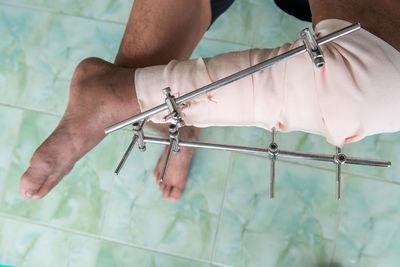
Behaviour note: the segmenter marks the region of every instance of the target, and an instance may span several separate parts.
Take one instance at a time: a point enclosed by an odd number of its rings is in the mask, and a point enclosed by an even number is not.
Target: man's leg
[[[127,27],[116,59],[115,64],[126,67],[141,67],[155,65],[165,64],[174,59],[183,60],[187,60],[190,56],[210,24],[211,18],[210,0],[184,0],[176,1],[154,0],[150,1],[142,0],[135,0]],[[159,180],[166,155],[166,149],[158,162],[154,172],[154,176],[164,198],[168,198],[174,201],[178,200],[182,194],[187,180],[189,168],[194,149],[188,148],[183,148],[180,154],[170,160],[165,182],[160,184]],[[182,139],[195,141],[200,137],[200,129],[193,127],[186,127],[180,132]],[[167,131],[168,127],[164,124],[155,124],[150,122],[147,125],[167,136]]]
[[[46,195],[73,167],[76,162],[104,138],[104,128],[110,125],[140,112],[137,101],[133,81],[135,68],[124,68],[166,63],[173,58],[182,59],[188,58],[207,28],[210,21],[210,9],[208,0],[180,0],[178,5],[175,1],[155,0],[136,0],[129,21],[116,61],[116,66],[99,59],[87,59],[80,63],[74,73],[70,88],[69,102],[65,113],[56,129],[42,144],[35,152],[31,159],[30,166],[21,178],[20,189],[22,197],[38,199]],[[175,161],[173,169],[176,173],[168,173],[167,184],[162,186],[163,196],[177,200],[181,195],[185,183],[190,160],[183,162]],[[193,151],[185,151],[181,154],[192,155]],[[198,132],[194,131],[190,134],[198,137]],[[184,173],[184,176],[177,176],[177,173]]]

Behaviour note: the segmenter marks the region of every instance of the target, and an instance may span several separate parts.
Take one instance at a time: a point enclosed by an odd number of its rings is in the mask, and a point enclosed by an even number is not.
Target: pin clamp
[[[166,89],[165,87],[162,91],[166,97],[165,99],[165,103],[166,103],[170,112],[170,113],[163,118],[164,120],[165,121],[166,121],[172,118],[173,119],[176,121],[176,124],[178,128],[181,128],[185,126],[185,124],[180,113],[180,110],[176,102],[176,98],[172,95],[170,94],[171,90],[168,86]]]
[[[117,175],[125,162],[136,142],[141,151],[145,151],[145,143],[150,143],[167,145],[168,149],[166,158],[160,179],[160,182],[164,182],[171,154],[176,154],[180,152],[180,147],[201,148],[243,153],[271,158],[270,189],[270,197],[274,198],[275,172],[275,161],[279,158],[304,159],[319,161],[330,162],[336,165],[336,197],[339,201],[341,197],[341,166],[344,164],[351,164],[381,167],[391,167],[391,161],[366,159],[362,158],[348,157],[342,153],[340,148],[336,147],[336,154],[307,153],[303,152],[283,150],[278,148],[276,141],[276,128],[271,128],[272,136],[271,141],[268,148],[261,148],[199,142],[187,142],[179,139],[179,129],[185,126],[178,105],[216,89],[268,67],[283,60],[307,51],[315,67],[320,69],[325,63],[324,56],[319,46],[340,37],[353,32],[361,28],[359,24],[356,23],[316,40],[308,29],[304,29],[301,33],[304,45],[272,58],[234,74],[212,83],[180,97],[176,98],[172,95],[169,87],[163,89],[162,91],[165,96],[165,103],[109,127],[105,129],[106,134],[119,129],[133,123],[133,139],[123,157],[115,172]],[[173,119],[175,122],[169,126],[169,139],[164,139],[152,137],[145,137],[142,128],[147,118],[168,109],[170,113],[164,117],[165,121]],[[141,120],[141,124],[137,123]]]
[[[307,27],[301,31],[301,37],[308,53],[315,67],[319,68],[325,65],[325,62],[324,57],[319,45],[314,36]]]

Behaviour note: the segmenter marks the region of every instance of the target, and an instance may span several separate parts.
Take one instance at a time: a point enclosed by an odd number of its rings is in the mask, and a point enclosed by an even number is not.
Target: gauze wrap
[[[386,42],[363,29],[362,29],[321,46],[327,64],[321,68],[314,68],[309,55],[305,53],[279,63],[261,71],[192,100],[182,112],[186,124],[199,127],[216,126],[256,126],[268,129],[274,127],[285,132],[298,130],[325,136],[328,142],[339,147],[345,143],[357,141],[367,136],[380,133],[400,131],[400,121],[397,117],[400,113],[400,53]],[[174,60],[165,65],[137,69],[135,73],[135,86],[141,112],[164,103],[165,97],[162,92],[163,87],[171,87],[171,93],[177,97],[187,93],[299,46],[304,45],[300,39],[291,44],[272,49],[255,49],[239,52],[233,52],[219,55],[212,58],[201,58],[181,62]],[[323,20],[315,26],[315,32],[319,38],[351,24],[348,22],[335,19]],[[166,115],[166,111],[151,118],[153,122],[163,122],[162,117]]]

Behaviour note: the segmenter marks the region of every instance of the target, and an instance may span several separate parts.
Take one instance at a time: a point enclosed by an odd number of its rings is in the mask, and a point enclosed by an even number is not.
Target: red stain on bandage
[[[207,99],[212,102],[217,103],[217,101],[213,100],[212,95],[208,93],[209,94],[205,94],[207,95]]]
[[[349,143],[357,141],[362,134],[362,130],[360,128],[355,134],[349,137],[345,138],[345,143]]]

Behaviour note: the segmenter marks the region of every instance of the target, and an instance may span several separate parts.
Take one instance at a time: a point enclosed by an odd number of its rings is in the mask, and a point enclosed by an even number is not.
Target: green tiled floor
[[[335,201],[335,167],[326,163],[277,161],[276,196],[273,200],[269,199],[269,179],[270,163],[268,159],[225,152],[198,150],[194,156],[185,193],[180,201],[172,203],[163,199],[155,185],[153,170],[164,147],[149,145],[146,153],[133,152],[121,174],[115,178],[112,172],[131,137],[126,131],[113,134],[77,163],[73,171],[42,201],[23,200],[19,193],[19,178],[27,167],[32,153],[58,123],[67,103],[69,82],[76,65],[85,57],[94,56],[113,61],[132,5],[132,0],[53,0],[0,0],[0,264],[23,266],[269,266],[383,266],[397,266],[400,261],[400,164],[399,133],[387,134],[369,137],[356,144],[347,145],[343,151],[355,156],[392,160],[393,168],[385,169],[351,166],[345,168],[343,201]],[[297,39],[300,29],[312,26],[283,13],[274,5],[273,0],[236,0],[232,7],[211,27],[191,57],[210,57],[220,53],[257,47],[274,47]],[[202,132],[201,141],[264,147],[270,142],[270,132],[256,128],[224,128],[208,128]],[[281,149],[310,152],[333,153],[335,148],[331,146],[321,137],[298,132],[277,134]]]

